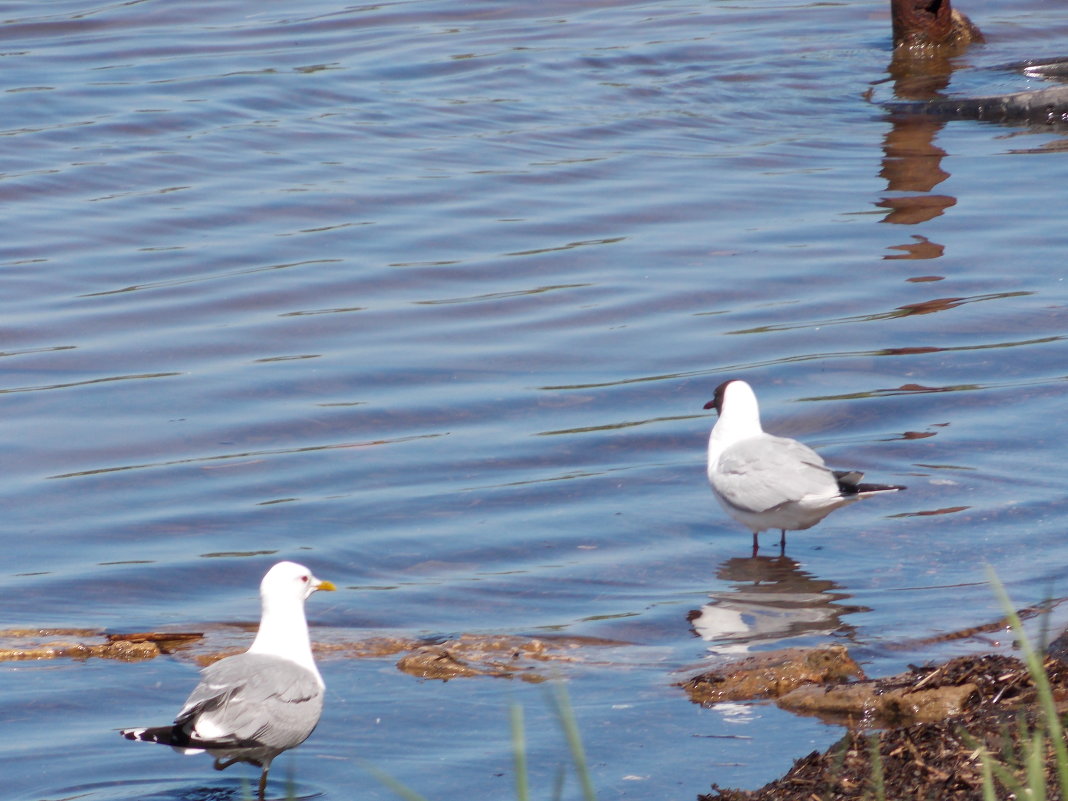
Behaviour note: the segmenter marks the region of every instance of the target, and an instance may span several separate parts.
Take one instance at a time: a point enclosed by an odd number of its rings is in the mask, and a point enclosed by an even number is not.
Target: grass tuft
[[[981,759],[984,801],[993,801],[997,796],[995,783],[999,783],[1013,796],[1031,801],[1044,801],[1047,797],[1047,759],[1051,754],[1061,798],[1068,798],[1068,747],[1065,742],[1063,727],[1045,669],[1043,656],[1033,645],[1023,628],[1022,622],[1004,587],[992,569],[988,567],[988,578],[1011,626],[1036,691],[1039,713],[1038,722],[1032,732],[1021,731],[1018,749],[1002,748],[1001,759],[995,759],[983,745],[978,748]],[[1024,726],[1022,717],[1019,725]]]

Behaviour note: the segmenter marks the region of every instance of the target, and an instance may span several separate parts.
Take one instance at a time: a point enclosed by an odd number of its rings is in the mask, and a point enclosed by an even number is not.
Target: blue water
[[[867,3],[558,2],[527,4],[430,0],[369,5],[48,1],[3,3],[0,84],[0,445],[3,626],[219,631],[239,646],[258,614],[256,585],[273,561],[297,558],[342,589],[308,601],[317,641],[488,634],[595,636],[627,643],[561,668],[602,798],[690,798],[710,785],[758,787],[841,730],[761,704],[699,709],[672,684],[730,653],[789,644],[845,643],[873,676],[946,655],[1010,647],[1003,635],[918,646],[916,641],[997,618],[985,566],[994,567],[1020,606],[1068,592],[1064,459],[1068,309],[1062,191],[1068,180],[1063,132],[964,122],[903,127],[862,97],[869,87],[887,95],[889,9]],[[312,739],[276,762],[271,792],[335,798],[395,798],[356,760],[366,760],[430,798],[513,797],[509,704],[525,709],[535,797],[547,797],[568,747],[539,686],[502,680],[420,681],[395,669],[394,660],[323,655],[328,707]],[[103,660],[0,663],[0,771],[10,800],[240,797],[253,768],[214,773],[208,760],[120,741],[114,728],[169,721],[196,679],[192,660],[178,655],[130,665]],[[849,507],[753,560],[749,534],[719,511],[704,480],[705,402],[732,375],[757,387],[767,429],[806,440],[831,462],[910,489]],[[982,0],[967,5],[989,42],[959,59],[953,86],[974,86],[978,68],[1067,51],[1068,14],[1033,0],[1005,6]]]

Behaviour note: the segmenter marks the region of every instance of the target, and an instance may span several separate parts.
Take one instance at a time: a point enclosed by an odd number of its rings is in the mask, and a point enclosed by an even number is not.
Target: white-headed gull
[[[749,384],[741,380],[729,380],[717,387],[714,397],[703,408],[717,410],[718,418],[709,438],[707,472],[714,494],[727,513],[753,531],[753,552],[758,551],[758,533],[768,529],[781,530],[780,549],[785,549],[786,530],[802,530],[812,527],[835,509],[872,494],[906,489],[901,486],[858,483],[864,474],[858,471],[836,472],[826,467],[823,459],[809,447],[795,440],[766,434],[761,427],[757,398]]]
[[[336,590],[332,583],[316,579],[308,568],[292,562],[279,562],[268,571],[260,585],[262,616],[257,636],[247,652],[223,659],[202,670],[201,680],[186,701],[172,725],[150,728],[132,728],[119,731],[127,739],[160,743],[186,754],[207,752],[215,758],[214,767],[219,771],[239,761],[262,767],[258,795],[263,798],[271,761],[281,753],[302,743],[317,726],[323,705],[324,685],[313,658],[304,610],[304,602],[315,590]]]

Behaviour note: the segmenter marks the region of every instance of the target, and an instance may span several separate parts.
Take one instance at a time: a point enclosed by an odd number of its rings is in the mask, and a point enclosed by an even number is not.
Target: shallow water
[[[0,182],[6,233],[0,245],[0,436],[4,625],[187,630],[256,620],[258,579],[273,561],[298,558],[343,590],[308,602],[316,638],[449,637],[462,632],[591,635],[626,642],[604,663],[562,668],[601,796],[639,799],[690,798],[710,785],[757,787],[840,731],[760,704],[699,709],[671,684],[729,651],[842,641],[874,676],[956,653],[1006,646],[1001,637],[916,643],[997,617],[984,566],[994,567],[1020,606],[1065,593],[1068,553],[1063,524],[1067,300],[1062,192],[1068,176],[1062,133],[967,122],[908,126],[887,119],[863,94],[887,95],[889,11],[868,4],[659,2],[290,4],[124,2],[3,3]],[[283,796],[290,773],[299,796],[393,798],[354,758],[364,759],[433,799],[513,795],[508,705],[525,708],[535,795],[546,797],[568,750],[539,686],[500,680],[416,681],[382,660],[322,659],[329,705],[312,740],[276,762],[272,793]],[[9,799],[240,798],[249,767],[214,774],[208,762],[118,740],[116,727],[168,721],[196,679],[189,662],[164,658],[138,664],[64,661],[0,665],[0,765]],[[722,515],[704,482],[703,443],[714,418],[701,407],[727,375],[755,384],[769,430],[805,439],[831,462],[910,489],[840,510],[815,529],[750,558],[750,534]],[[951,89],[982,81],[967,70],[1065,51],[1068,15],[1031,0],[1007,8],[980,0],[967,7],[990,41],[960,59]]]

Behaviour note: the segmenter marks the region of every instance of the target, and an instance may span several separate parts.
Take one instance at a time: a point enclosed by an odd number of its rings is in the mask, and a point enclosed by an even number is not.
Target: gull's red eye
[[[309,580],[309,576],[305,574],[300,577],[300,580],[306,584]]]

